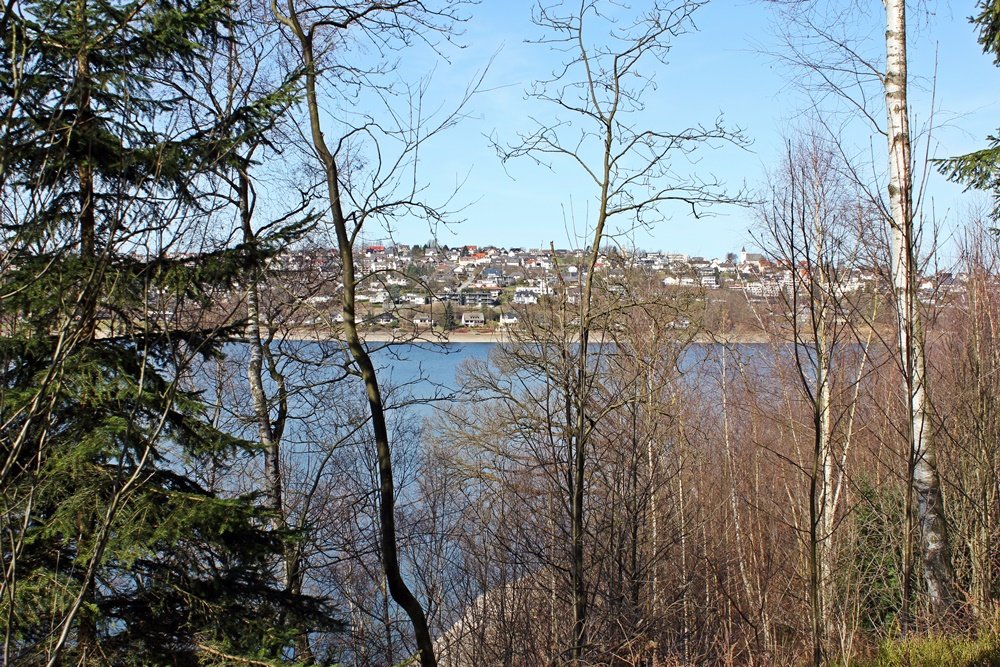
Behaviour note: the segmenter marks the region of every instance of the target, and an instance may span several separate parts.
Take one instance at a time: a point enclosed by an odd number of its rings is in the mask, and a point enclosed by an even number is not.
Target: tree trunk
[[[815,445],[810,504],[811,514],[810,520],[812,545],[811,577],[813,617],[813,664],[819,666],[823,660],[823,646],[828,630],[827,615],[829,570],[834,511],[831,506],[833,469],[832,460],[831,377],[832,365],[828,327],[831,311],[828,301],[833,291],[828,279],[830,268],[825,226],[829,212],[826,207],[824,185],[814,170],[810,175],[813,202],[812,219],[814,242],[814,266],[810,266],[811,309],[813,313],[816,365],[816,385],[814,397]]]
[[[345,341],[363,382],[369,407],[378,465],[379,485],[378,489],[381,551],[384,574],[391,597],[407,614],[413,628],[421,667],[437,667],[434,648],[423,607],[406,584],[400,569],[395,523],[395,496],[391,450],[382,395],[374,365],[359,335],[356,318],[356,282],[353,251],[353,235],[349,231],[341,197],[339,169],[322,133],[317,89],[317,66],[314,55],[312,37],[298,21],[294,13],[289,17],[278,18],[293,31],[298,42],[305,72],[305,99],[309,116],[311,141],[324,170],[327,191],[343,274],[343,293],[342,298]]]
[[[79,156],[77,163],[80,246],[81,257],[90,264],[91,273],[82,287],[84,293],[80,301],[80,339],[92,340],[96,335],[98,269],[96,259],[95,177],[92,156],[88,155]],[[71,130],[84,138],[88,137],[95,119],[92,107],[92,88],[90,56],[90,45],[88,41],[88,11],[87,0],[79,0],[77,4],[77,19],[81,37],[80,49],[76,56],[76,75],[74,83],[78,91],[75,125]]]
[[[89,46],[87,42],[87,0],[79,0],[77,8],[82,44],[76,58],[76,83],[79,93],[75,131],[86,137],[93,119],[91,104],[91,92]],[[94,174],[90,156],[82,156],[78,163],[78,168],[80,217],[81,255],[88,258],[94,258],[95,252]]]
[[[285,530],[288,526],[285,510],[284,489],[281,471],[281,441],[283,426],[287,413],[287,397],[283,378],[278,374],[270,349],[270,342],[265,342],[260,307],[259,281],[254,278],[249,287],[247,297],[247,320],[250,353],[247,370],[247,376],[259,440],[263,449],[265,496],[273,514],[272,529]],[[285,592],[292,595],[301,595],[303,581],[301,544],[286,544],[283,550],[282,561],[283,571],[282,582]],[[249,175],[246,170],[251,160],[248,155],[238,173],[238,195],[244,244],[249,246],[256,242],[256,235],[253,230]],[[270,375],[278,384],[278,416],[273,420],[263,380],[265,358],[267,357]],[[307,633],[297,635],[294,641],[296,659],[303,664],[312,664],[314,660]]]
[[[907,392],[909,458],[911,491],[913,496],[923,559],[923,574],[930,606],[935,613],[945,611],[953,601],[951,564],[939,478],[937,473],[930,427],[923,344],[916,299],[916,267],[915,224],[912,206],[912,176],[908,122],[905,0],[884,0],[886,12],[886,70],[884,82],[888,121],[889,186],[888,191],[891,210],[891,269],[894,297],[897,309],[899,354]],[[903,624],[909,622],[904,613]]]

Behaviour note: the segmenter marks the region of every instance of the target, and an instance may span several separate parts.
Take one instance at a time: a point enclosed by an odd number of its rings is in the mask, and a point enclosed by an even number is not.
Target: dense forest
[[[461,216],[450,199],[430,201],[435,168],[419,159],[425,146],[464,121],[477,94],[491,84],[487,70],[438,101],[427,83],[399,76],[408,57],[443,59],[480,6],[466,1],[9,0],[0,7],[0,554],[2,665],[511,665],[1000,664],[1000,202],[1000,142],[989,136],[979,152],[930,160],[912,138],[906,27],[935,3],[861,2],[760,2],[788,28],[786,60],[815,77],[813,104],[758,190],[721,182],[698,168],[702,153],[744,149],[753,138],[721,118],[674,129],[646,101],[677,40],[697,39],[698,0],[541,2],[533,12],[538,48],[554,50],[563,65],[524,93],[551,115],[527,114],[518,137],[489,137],[500,159],[576,174],[591,195],[572,252],[549,251],[530,302],[503,302],[509,327],[488,355],[462,363],[456,387],[426,371],[402,380],[387,373],[394,356],[450,352],[443,338],[461,317],[450,302],[422,328],[395,325],[388,340],[368,335],[371,285],[435,296],[422,265],[379,266],[366,242],[406,225],[434,231]],[[788,280],[767,293],[724,304],[703,284],[677,285],[643,265],[620,231],[700,216],[720,205],[752,210],[760,264],[783,268]],[[944,272],[934,222],[922,207],[921,175],[962,183],[983,202],[953,233],[956,262]],[[1000,1],[978,0],[967,36],[1000,66]],[[869,60],[843,27],[862,12],[878,24],[879,53]],[[837,133],[847,107],[877,148],[862,162]],[[828,99],[839,100],[838,120],[823,114]],[[313,267],[293,258],[323,256]]]

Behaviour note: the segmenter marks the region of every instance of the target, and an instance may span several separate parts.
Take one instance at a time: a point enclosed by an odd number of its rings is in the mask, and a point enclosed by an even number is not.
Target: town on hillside
[[[358,324],[368,330],[498,331],[518,326],[520,318],[542,300],[560,294],[571,304],[577,303],[587,270],[588,250],[548,249],[467,245],[453,246],[368,243],[356,257],[355,275],[362,276],[356,295]],[[626,281],[642,275],[644,284],[665,293],[698,292],[708,304],[725,304],[731,327],[759,319],[760,311],[786,310],[794,291],[803,289],[815,267],[741,249],[722,258],[708,258],[664,251],[638,251],[627,253],[615,248],[600,253],[595,267],[603,287],[614,292]],[[333,249],[313,248],[288,251],[271,260],[271,280],[302,306],[283,313],[292,317],[290,324],[303,328],[343,323],[339,258]],[[836,267],[833,289],[843,296],[884,293],[888,277],[873,264]],[[925,302],[937,302],[965,283],[967,275],[941,272],[921,278],[919,296]],[[685,327],[689,322],[682,318],[671,325]],[[713,329],[710,314],[703,323]]]

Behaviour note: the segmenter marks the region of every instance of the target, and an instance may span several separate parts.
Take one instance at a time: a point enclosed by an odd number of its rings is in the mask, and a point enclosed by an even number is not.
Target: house
[[[500,327],[505,328],[515,326],[519,321],[518,317],[512,313],[501,313],[499,319],[499,323]]]
[[[697,273],[700,285],[708,288],[715,289],[720,287],[719,275],[716,267],[707,266],[709,267],[702,267],[697,269]]]
[[[369,295],[368,295],[370,303],[378,305],[379,304],[383,304],[390,300],[390,296],[388,292],[383,290],[369,292]]]
[[[523,305],[533,305],[538,303],[538,296],[536,292],[525,290],[517,290],[512,300],[514,304]]]
[[[756,253],[748,253],[745,247],[742,247],[738,259],[740,265],[753,264],[760,266],[762,261],[766,261],[766,257],[762,254]]]
[[[468,327],[480,327],[485,325],[485,318],[481,312],[467,312],[462,314],[461,325]]]
[[[450,302],[461,304],[462,300],[462,296],[460,293],[446,291],[436,295],[433,300],[444,303]]]
[[[400,300],[401,302],[415,305],[423,305],[427,303],[427,298],[425,294],[417,292],[408,292],[401,295]]]
[[[372,321],[374,325],[381,326],[394,326],[397,322],[396,317],[392,313],[384,312],[375,317]]]
[[[427,328],[435,326],[436,322],[431,317],[424,315],[420,315],[413,318],[413,325],[416,327],[427,327]]]

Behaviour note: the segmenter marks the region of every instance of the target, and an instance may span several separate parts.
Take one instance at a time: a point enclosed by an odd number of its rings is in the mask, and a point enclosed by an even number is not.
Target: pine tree
[[[446,303],[443,314],[442,326],[445,331],[452,331],[458,326],[457,319],[454,308],[450,301]]]
[[[286,240],[280,235],[242,247],[210,242],[205,176],[263,128],[288,95],[281,89],[208,124],[178,112],[190,75],[223,37],[229,11],[221,0],[164,0],[154,3],[113,0],[32,0],[8,4],[1,18],[5,51],[0,66],[0,269],[0,522],[4,536],[0,623],[6,639],[1,664],[197,664],[245,654],[279,659],[294,636],[305,630],[331,627],[329,610],[317,600],[283,592],[271,572],[285,536],[273,530],[258,498],[238,495],[221,482],[229,465],[250,454],[250,445],[213,428],[201,390],[186,376],[194,359],[215,356],[233,329],[215,301]]]
[[[938,162],[939,169],[951,180],[963,183],[969,187],[991,192],[994,199],[992,215],[995,220],[1000,220],[1000,129],[997,134],[987,137],[988,147],[960,156]],[[1000,0],[982,0],[978,3],[979,13],[969,20],[979,29],[978,41],[986,54],[992,54],[995,66],[1000,66]]]

